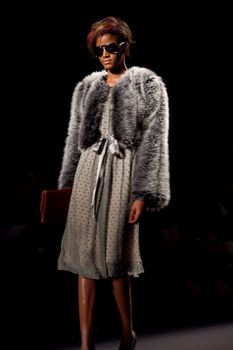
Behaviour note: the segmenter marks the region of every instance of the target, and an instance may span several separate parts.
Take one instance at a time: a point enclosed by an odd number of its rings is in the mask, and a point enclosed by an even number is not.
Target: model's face
[[[109,34],[105,34],[101,37],[97,38],[96,43],[98,58],[104,69],[111,71],[115,71],[119,70],[124,66],[125,62],[125,43],[123,43],[119,42],[118,37],[117,35]]]

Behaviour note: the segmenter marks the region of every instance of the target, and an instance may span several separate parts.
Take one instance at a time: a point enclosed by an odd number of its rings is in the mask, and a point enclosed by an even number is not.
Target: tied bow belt
[[[96,213],[97,203],[98,192],[103,175],[104,171],[104,167],[106,158],[108,152],[110,152],[114,155],[116,155],[120,158],[123,158],[123,155],[120,149],[118,141],[113,137],[115,136],[102,136],[99,141],[94,144],[92,150],[98,154],[99,154],[99,159],[96,178],[95,185],[92,196],[92,201],[91,206],[93,210],[93,216],[96,217]]]

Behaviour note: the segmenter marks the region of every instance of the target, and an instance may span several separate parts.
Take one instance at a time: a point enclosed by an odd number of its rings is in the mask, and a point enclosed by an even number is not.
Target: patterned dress
[[[75,175],[66,225],[61,244],[61,249],[58,261],[58,270],[66,270],[78,274],[83,277],[94,279],[99,279],[111,277],[121,277],[128,274],[135,277],[144,272],[139,249],[139,224],[128,224],[127,220],[129,211],[131,178],[134,154],[130,149],[122,149],[112,135],[112,127],[109,112],[110,104],[108,99],[105,105],[100,126],[101,138],[98,142],[82,152]]]

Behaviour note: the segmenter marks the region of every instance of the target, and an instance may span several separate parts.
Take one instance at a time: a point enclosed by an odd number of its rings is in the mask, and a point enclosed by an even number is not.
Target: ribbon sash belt
[[[98,191],[100,187],[100,183],[104,172],[104,168],[107,152],[109,151],[114,155],[116,155],[123,159],[123,156],[120,150],[118,142],[114,137],[115,136],[102,136],[99,141],[94,144],[92,150],[98,154],[99,154],[99,159],[96,177],[95,185],[92,196],[92,201],[91,206],[93,210],[93,216],[96,217],[97,199],[98,195]]]

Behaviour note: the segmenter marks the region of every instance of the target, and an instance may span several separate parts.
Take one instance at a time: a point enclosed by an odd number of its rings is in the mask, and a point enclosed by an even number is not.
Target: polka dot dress
[[[99,279],[111,277],[121,277],[128,274],[137,277],[140,273],[144,272],[139,249],[139,225],[128,224],[127,221],[129,211],[131,174],[133,161],[133,152],[129,149],[122,150],[122,156],[112,153],[107,149],[105,159],[103,165],[103,175],[98,187],[98,192],[96,198],[96,208],[95,215],[92,204],[93,192],[95,186],[99,163],[101,155],[100,152],[95,152],[92,146],[82,152],[75,175],[67,220],[66,225],[61,244],[61,249],[58,261],[58,269],[65,270],[78,274],[83,277],[94,279]],[[111,122],[109,118],[109,112],[110,103],[107,99],[103,113],[100,129],[102,137],[109,137],[112,133]]]

